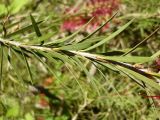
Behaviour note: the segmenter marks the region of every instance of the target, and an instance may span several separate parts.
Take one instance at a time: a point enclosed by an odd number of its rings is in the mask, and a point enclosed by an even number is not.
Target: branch
[[[5,40],[1,38],[0,39],[0,43],[6,45],[6,46],[10,45],[8,46],[13,46],[27,49],[31,49],[45,51],[53,51],[54,49],[55,48],[48,48],[43,46],[29,45],[24,44],[19,42],[7,40]],[[56,50],[57,49],[55,49],[55,50]]]

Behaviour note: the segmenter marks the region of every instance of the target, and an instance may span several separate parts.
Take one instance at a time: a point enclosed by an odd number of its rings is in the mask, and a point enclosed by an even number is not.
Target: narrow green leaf
[[[26,63],[26,67],[30,76],[30,80],[32,84],[33,82],[33,78],[32,73],[30,69],[29,64],[25,55],[24,54],[23,50],[20,48],[21,50],[22,55]]]
[[[32,40],[27,43],[28,44],[29,43],[34,44],[42,42],[47,40],[53,36],[54,34],[55,36],[55,32],[51,33],[48,33],[42,36]]]
[[[64,50],[79,50],[84,49],[88,47],[93,43],[91,42],[83,42],[81,43],[77,43],[70,45],[59,47],[59,49]]]
[[[91,37],[92,36],[102,28],[112,20],[117,14],[116,12],[112,17],[103,24],[93,32],[84,38],[79,42],[81,42]]]
[[[19,34],[31,29],[32,29],[33,25],[29,25],[16,31],[5,36],[5,38],[8,38],[16,35],[20,35]],[[44,21],[40,21],[35,24],[39,24],[43,22]]]
[[[38,50],[37,49],[37,53],[41,54],[42,55],[46,58],[51,62],[55,64],[57,64],[57,61],[53,58],[51,54]]]
[[[159,92],[160,90],[160,85],[159,87],[158,83],[155,82],[151,79],[141,74],[126,68],[119,66],[117,67],[123,71],[125,71],[130,74],[136,78],[136,80],[140,80],[144,82],[150,86],[158,90]]]
[[[118,94],[121,99],[122,99],[121,95],[120,94],[113,84],[112,82],[114,81],[111,80],[106,78],[106,76],[102,71],[102,70],[98,68],[98,66],[94,63],[93,63],[96,67],[99,72],[102,76],[104,80],[108,81],[110,83],[110,87],[111,85],[112,87],[117,94]],[[115,70],[115,66],[111,65],[113,64],[103,64],[104,67],[105,65],[108,66],[109,65],[111,67],[109,68],[114,68]],[[114,71],[119,71],[117,69]],[[104,90],[106,91],[105,87]],[[99,64],[99,63],[98,62],[98,64]]]
[[[4,39],[5,38],[7,34],[7,30],[5,24],[2,24],[3,34]]]
[[[123,73],[133,80],[133,81],[143,88],[145,88],[145,87],[142,83],[142,81],[138,80],[132,75],[127,72],[122,70],[115,66],[113,67],[118,70],[118,71]]]
[[[106,38],[97,43],[90,47],[84,50],[81,51],[88,51],[100,46],[101,45],[107,42],[108,42],[119,34],[124,30],[132,23],[134,19],[133,19],[126,24],[121,27],[116,31],[110,35]]]
[[[6,25],[6,29],[8,29],[19,24],[23,21],[23,19],[19,21],[16,21],[16,22]]]
[[[64,50],[81,50],[87,48],[93,43],[99,41],[104,38],[106,37],[104,36],[99,36],[97,37],[91,38],[86,40],[82,42],[76,43],[74,43],[70,45],[64,45],[61,47],[59,47],[59,49]]]
[[[114,65],[108,63],[107,65],[107,63],[99,62],[96,61],[97,63],[103,66],[108,68],[113,71],[118,72],[118,70],[114,67],[116,66],[112,66]]]
[[[5,24],[5,28],[6,30],[11,29],[13,28],[11,27],[13,27],[20,24],[20,23],[24,21],[24,19],[21,20],[16,22],[15,22],[7,24]],[[13,33],[9,33],[8,35],[6,34],[5,38],[8,38],[8,36],[11,37],[9,35]],[[4,28],[2,27],[0,27],[0,31],[2,31],[3,30],[4,32]]]
[[[143,63],[152,61],[152,58],[150,57],[146,57],[132,56],[127,56],[123,57],[119,56],[107,56],[103,58],[106,60],[110,60],[122,62],[133,63]]]
[[[46,43],[45,45],[52,45],[56,43],[61,43],[71,39],[76,35],[86,26],[95,18],[90,19],[85,25],[84,25],[78,30],[69,36],[61,39],[58,39],[54,41]]]
[[[55,57],[53,58],[58,58],[58,59],[63,61],[64,63],[68,63],[74,66],[75,64],[70,60],[68,56],[61,54],[57,52],[52,51],[52,52],[47,53],[51,55],[49,56]]]
[[[88,58],[95,59],[93,60],[98,60],[103,62],[105,60],[110,60],[122,62],[126,62],[131,63],[129,62],[134,63],[143,63],[148,62],[154,60],[150,57],[146,57],[132,56],[106,56],[95,54],[93,54],[85,52],[73,51],[68,51],[74,54],[82,56]]]
[[[36,22],[33,16],[30,14],[30,19],[31,17],[32,24],[37,36],[39,37],[42,36],[42,35]]]
[[[93,76],[91,76],[89,72],[82,62],[81,62],[77,56],[76,55],[73,59],[75,60],[78,67],[84,71],[90,81],[87,81],[93,85],[94,89],[96,89],[97,92],[100,96],[100,92],[99,89],[96,84],[96,80],[97,81]]]
[[[159,26],[158,28],[147,37],[135,46],[130,50],[124,54],[122,55],[124,56],[132,52],[137,48],[143,43],[153,36],[160,28]]]
[[[54,77],[58,80],[59,80],[60,84],[64,87],[66,87],[64,84],[63,86],[63,82],[60,81],[60,79],[54,70],[46,63],[40,58],[38,54],[32,51],[30,51],[41,63],[45,66]],[[41,54],[51,62],[54,64],[58,64],[56,62],[56,60],[46,53],[41,51],[38,52]]]
[[[23,58],[20,57],[23,57],[22,54],[17,53],[17,50],[16,52],[14,48],[11,48],[12,53],[13,53],[20,62],[25,66],[26,66],[26,63]]]
[[[11,60],[11,54],[10,56],[11,52],[10,53],[8,49],[8,53],[7,50],[4,50],[6,51],[4,52],[9,54],[4,54],[5,59],[8,59],[8,61],[11,67],[15,73],[19,81],[20,82],[16,82],[19,83],[23,81],[23,79],[19,71],[19,67],[18,69],[17,66],[15,62],[13,61],[15,60]],[[9,49],[10,49],[10,48],[9,47]]]
[[[53,55],[50,53],[46,53],[42,51],[36,51],[41,54],[45,57],[51,62],[55,64],[57,64],[57,62],[53,57],[57,58],[56,56],[58,55],[59,56],[59,54],[55,54]],[[59,81],[59,77],[55,74],[57,73],[54,73],[52,69],[44,62],[39,58],[38,57],[38,56],[34,54],[36,57],[38,59],[43,63],[54,76],[56,76],[56,77]],[[66,66],[68,70],[72,73],[77,83],[80,87],[80,89],[82,90],[83,94],[84,92],[78,80],[77,79],[77,78],[71,69]],[[57,57],[64,62],[65,64],[68,60],[66,62],[65,58],[62,58],[65,56],[61,56],[61,57]],[[71,62],[73,66],[73,64],[70,59],[70,64]],[[60,82],[63,86],[64,86],[62,82]]]
[[[83,95],[84,93],[85,95],[85,91],[82,87],[82,86],[79,81],[76,73],[74,73],[76,72],[72,70],[74,69],[72,69],[65,64],[66,67],[72,75],[80,88],[80,89]]]

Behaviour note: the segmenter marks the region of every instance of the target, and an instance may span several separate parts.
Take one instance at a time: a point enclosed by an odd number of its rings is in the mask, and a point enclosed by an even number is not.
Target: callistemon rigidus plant
[[[85,28],[83,32],[91,33],[92,32],[108,19],[113,15],[114,11],[116,11],[119,7],[120,3],[119,0],[85,0],[87,1],[82,1],[84,2],[80,4],[75,7],[76,6],[67,6],[67,8],[65,10],[64,14],[69,15],[69,17],[68,17],[64,20],[62,26],[61,24],[61,28],[64,32],[65,31],[73,32],[77,30],[85,24],[92,18],[94,17],[94,18]],[[100,32],[103,32],[107,30],[110,26],[110,24],[106,24],[101,30]]]

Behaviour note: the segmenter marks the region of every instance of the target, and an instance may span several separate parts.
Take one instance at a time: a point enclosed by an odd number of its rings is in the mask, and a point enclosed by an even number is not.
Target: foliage
[[[154,99],[146,98],[147,96],[158,95],[160,88],[158,81],[160,78],[159,69],[160,67],[158,58],[160,54],[159,48],[159,16],[154,16],[158,9],[148,7],[148,4],[157,4],[150,0],[145,7],[144,0],[140,6],[138,0],[125,0],[120,3],[119,13],[113,14],[103,23],[99,25],[91,32],[85,31],[86,26],[96,20],[92,17],[78,28],[73,31],[63,31],[60,29],[64,21],[73,16],[68,14],[64,16],[63,10],[63,6],[74,6],[74,1],[63,1],[55,0],[41,1],[43,0],[29,2],[25,0],[20,2],[15,0],[2,3],[0,7],[3,11],[0,13],[2,24],[0,30],[0,89],[0,119],[37,120],[66,120],[70,119],[74,120],[78,119],[87,120],[94,119],[98,120],[105,119],[158,119],[159,111],[159,99]],[[97,33],[113,21],[117,21],[118,25],[112,27],[107,31],[103,33]],[[4,9],[7,4],[8,8]],[[151,14],[146,16],[146,13]],[[84,2],[80,0],[79,2]]]

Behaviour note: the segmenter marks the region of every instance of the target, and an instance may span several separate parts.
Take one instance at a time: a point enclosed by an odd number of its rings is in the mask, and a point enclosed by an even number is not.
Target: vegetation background
[[[158,120],[160,112],[160,81],[160,57],[159,59],[160,51],[160,1],[158,0],[76,0],[0,0],[0,90],[0,120],[111,120],[123,119]]]

